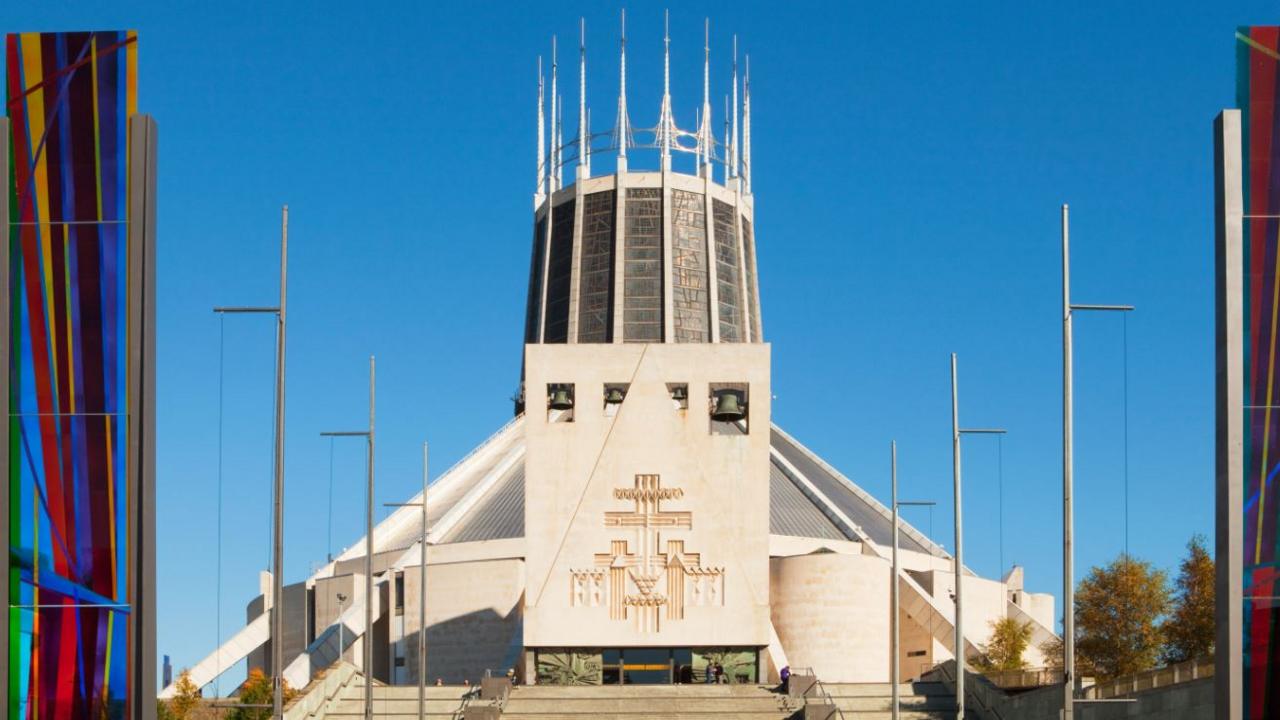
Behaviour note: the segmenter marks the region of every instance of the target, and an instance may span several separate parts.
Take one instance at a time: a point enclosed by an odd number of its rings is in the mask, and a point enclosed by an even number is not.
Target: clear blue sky
[[[678,123],[689,127],[700,100],[702,17],[712,16],[713,90],[718,133],[732,32],[752,58],[756,211],[765,335],[773,345],[774,420],[882,500],[888,499],[888,443],[898,439],[903,497],[938,500],[934,536],[952,548],[949,352],[960,354],[961,424],[1004,426],[1005,561],[1025,565],[1030,589],[1061,594],[1059,205],[1072,204],[1075,300],[1137,304],[1128,322],[1131,551],[1161,567],[1173,567],[1192,533],[1213,533],[1212,117],[1234,101],[1234,27],[1278,21],[1272,2],[1169,2],[902,7],[893,3],[800,5],[683,2],[672,11],[673,81]],[[317,432],[365,425],[367,356],[378,355],[378,503],[404,500],[420,483],[420,442],[431,440],[434,470],[441,471],[507,420],[518,375],[535,169],[535,61],[558,32],[566,49],[566,134],[576,133],[574,47],[579,13],[588,11],[589,97],[597,131],[612,124],[616,89],[617,6],[598,3],[293,4],[7,3],[0,17],[5,31],[136,28],[139,32],[139,106],[160,124],[159,289],[159,648],[181,668],[215,646],[219,327],[212,305],[275,302],[279,205],[291,205],[290,326],[288,375],[286,581],[300,581],[325,557],[330,445]],[[238,629],[267,558],[273,330],[268,318],[226,320],[222,634]],[[1123,550],[1122,318],[1089,315],[1077,321],[1077,566],[1081,574]],[[974,437],[965,441],[967,561],[983,575],[999,573],[996,441]],[[636,126],[654,124],[661,90],[661,4],[628,7],[630,109]],[[335,552],[357,539],[362,525],[363,447],[349,440],[335,448]],[[928,513],[917,508],[906,517],[927,531]]]

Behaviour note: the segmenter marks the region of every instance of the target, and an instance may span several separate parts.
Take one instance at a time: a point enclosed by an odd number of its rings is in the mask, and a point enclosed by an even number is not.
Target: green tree
[[[1030,644],[1032,633],[1031,623],[1020,623],[1014,618],[1006,617],[990,622],[992,632],[990,642],[982,648],[982,653],[973,663],[983,672],[1019,670],[1027,667],[1022,655]]]
[[[1162,626],[1158,623],[1171,605],[1165,572],[1152,568],[1151,564],[1123,554],[1107,566],[1093,568],[1078,586],[1075,607],[1077,666],[1078,672],[1106,680],[1146,670],[1154,666],[1163,645]]]
[[[1204,536],[1197,534],[1187,543],[1187,555],[1181,562],[1178,575],[1174,582],[1174,597],[1170,613],[1163,625],[1165,644],[1161,654],[1162,663],[1170,664],[1205,657],[1213,657],[1216,630],[1215,611],[1215,569],[1214,560],[1206,549]]]

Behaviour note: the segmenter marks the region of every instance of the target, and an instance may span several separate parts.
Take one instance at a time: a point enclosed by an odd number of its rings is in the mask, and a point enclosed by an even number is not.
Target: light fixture
[[[617,405],[622,403],[625,397],[622,389],[615,387],[611,387],[606,390],[605,399],[605,403],[608,405]]]

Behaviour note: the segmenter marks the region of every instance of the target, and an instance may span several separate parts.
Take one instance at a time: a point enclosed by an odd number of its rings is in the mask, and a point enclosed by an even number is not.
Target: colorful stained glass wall
[[[10,119],[9,276],[10,322],[8,457],[9,461],[8,718],[123,718],[129,708],[129,580],[127,450],[127,318],[126,129],[136,101],[136,33],[104,32],[10,34],[6,43],[6,112]]]
[[[1238,29],[1238,102],[1241,109],[1244,207],[1243,239],[1244,341],[1244,555],[1243,673],[1245,718],[1256,720],[1280,718],[1280,604],[1275,599],[1280,593],[1280,498],[1280,400],[1280,359],[1277,346],[1280,309],[1280,116],[1276,102],[1280,80],[1280,27],[1243,27]]]

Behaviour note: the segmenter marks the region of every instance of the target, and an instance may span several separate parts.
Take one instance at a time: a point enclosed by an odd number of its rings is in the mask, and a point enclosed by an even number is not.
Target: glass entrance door
[[[670,648],[626,648],[621,651],[623,684],[669,684],[673,682],[672,669],[672,654]]]

